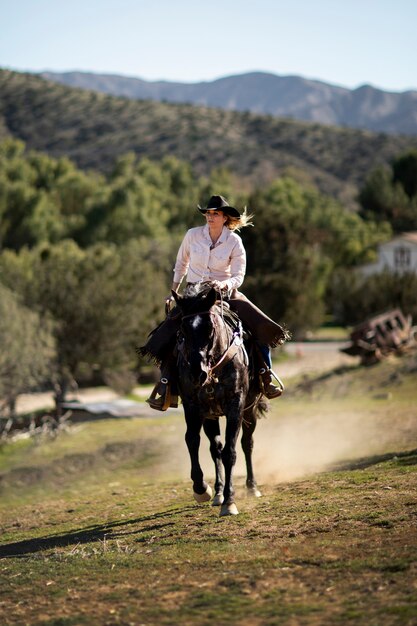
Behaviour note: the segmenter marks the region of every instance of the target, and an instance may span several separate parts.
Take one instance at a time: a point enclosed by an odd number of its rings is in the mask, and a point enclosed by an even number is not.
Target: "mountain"
[[[35,75],[0,70],[0,139],[11,136],[24,140],[28,148],[46,152],[55,157],[70,157],[79,167],[110,171],[118,157],[130,151],[139,156],[158,160],[169,154],[189,162],[197,174],[206,175],[215,167],[226,167],[238,177],[243,188],[262,185],[287,172],[299,180],[316,185],[322,192],[333,195],[353,207],[358,189],[371,169],[377,165],[387,163],[409,148],[417,148],[417,138],[346,129],[261,115],[191,105],[132,100],[69,87],[48,81]]]
[[[42,77],[63,84],[129,98],[194,104],[231,110],[246,111],[332,125],[365,129],[382,132],[417,135],[417,90],[398,93],[388,92],[366,85],[353,90],[295,76],[280,76],[268,73],[255,72],[221,78],[216,80],[189,84],[163,81],[151,82],[137,78],[114,75],[74,72],[57,73],[43,72]]]

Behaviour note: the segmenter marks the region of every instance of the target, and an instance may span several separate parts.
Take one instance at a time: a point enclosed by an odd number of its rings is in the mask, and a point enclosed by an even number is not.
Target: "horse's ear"
[[[172,295],[174,299],[178,306],[181,298],[177,292],[173,290],[171,290]]]
[[[207,294],[206,299],[206,303],[209,310],[215,303],[217,299],[217,293],[213,286]]]

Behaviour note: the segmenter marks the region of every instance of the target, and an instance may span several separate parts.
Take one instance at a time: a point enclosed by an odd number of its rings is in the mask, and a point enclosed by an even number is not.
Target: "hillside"
[[[274,403],[267,418],[259,421],[255,434],[254,465],[263,497],[254,499],[246,496],[243,454],[239,444],[235,480],[239,516],[220,519],[217,507],[195,504],[189,477],[190,463],[185,444],[183,409],[172,409],[159,418],[106,419],[74,424],[55,438],[24,439],[0,446],[1,607],[4,626],[39,625],[47,626],[145,624],[152,626],[227,624],[231,626],[347,626],[410,626],[416,623],[416,476],[417,458],[415,355],[390,359],[365,370],[354,366],[330,373],[307,390],[299,386]],[[214,471],[205,434],[201,441],[201,461],[206,476],[212,485]]]
[[[183,104],[171,104],[148,101],[136,101],[68,87],[50,82],[33,75],[0,70],[0,137],[12,136],[24,140],[29,148],[44,151],[55,157],[68,156],[81,167],[109,171],[118,156],[133,150],[137,155],[158,159],[169,153],[190,162],[198,174],[208,174],[213,167],[223,166],[228,168],[249,185],[262,184],[289,170],[294,176],[316,184],[322,191],[340,198],[347,204],[353,204],[357,189],[370,169],[378,164],[387,162],[407,148],[417,146],[417,138],[370,133],[366,131],[344,129],[280,119],[272,117]]]
[[[196,83],[181,83],[165,81],[152,82],[132,77],[81,72],[45,72],[41,75],[50,80],[72,86],[130,98],[175,102],[185,102],[233,110],[246,111],[326,124],[384,132],[417,135],[417,91],[408,91],[400,93],[387,92],[368,85],[363,85],[353,90],[315,80],[310,80],[297,76],[282,76],[261,72],[254,72],[220,78],[216,80]]]

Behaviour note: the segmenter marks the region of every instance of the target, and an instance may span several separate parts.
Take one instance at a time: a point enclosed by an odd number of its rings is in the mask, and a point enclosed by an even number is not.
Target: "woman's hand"
[[[224,282],[215,280],[216,281],[211,281],[211,285],[217,292],[227,291],[228,287],[227,286]]]

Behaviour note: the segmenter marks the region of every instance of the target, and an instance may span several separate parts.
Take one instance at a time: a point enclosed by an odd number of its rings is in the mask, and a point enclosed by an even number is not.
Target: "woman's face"
[[[224,226],[223,225],[227,220],[227,216],[220,210],[215,210],[213,211],[207,211],[205,214],[207,223],[210,225],[217,226]]]

